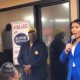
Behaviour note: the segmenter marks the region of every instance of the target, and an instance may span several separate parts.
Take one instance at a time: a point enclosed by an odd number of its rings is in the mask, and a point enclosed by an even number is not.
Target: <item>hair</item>
[[[80,25],[80,18],[73,20],[70,24],[70,30],[72,25],[74,23],[76,23]],[[70,38],[72,34],[73,33],[71,33]]]
[[[11,24],[9,22],[6,26],[6,29],[4,30],[9,31],[11,30]]]
[[[16,70],[15,66],[11,63],[9,62],[7,62],[3,64],[0,69],[0,76],[1,80],[8,80],[15,75],[15,70]]]
[[[80,24],[80,19],[75,19],[75,20],[71,22],[71,24],[72,26],[72,23],[76,23]]]

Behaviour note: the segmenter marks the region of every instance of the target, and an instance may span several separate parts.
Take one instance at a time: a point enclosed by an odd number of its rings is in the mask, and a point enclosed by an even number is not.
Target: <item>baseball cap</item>
[[[36,32],[36,28],[32,27],[31,27],[28,32],[32,32],[32,31]]]

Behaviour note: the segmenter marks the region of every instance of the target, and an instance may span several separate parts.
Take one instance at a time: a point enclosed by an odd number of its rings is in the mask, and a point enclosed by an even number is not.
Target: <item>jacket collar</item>
[[[76,55],[80,54],[80,41],[79,41],[76,46],[75,49],[74,55]]]

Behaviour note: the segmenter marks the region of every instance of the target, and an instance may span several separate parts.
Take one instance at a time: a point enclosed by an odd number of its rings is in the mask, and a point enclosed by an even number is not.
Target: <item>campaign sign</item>
[[[11,23],[12,27],[12,37],[13,51],[13,61],[14,65],[18,65],[17,57],[18,57],[20,49],[22,43],[26,42],[29,38],[28,37],[28,31],[30,28],[30,22],[28,21],[20,21],[16,22],[13,22]]]

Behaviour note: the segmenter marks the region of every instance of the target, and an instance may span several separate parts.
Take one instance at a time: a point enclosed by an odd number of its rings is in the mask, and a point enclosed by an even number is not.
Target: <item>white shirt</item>
[[[71,52],[72,50],[72,54],[74,57],[74,53],[76,45],[72,47]],[[75,67],[75,63],[73,61],[73,67]]]

